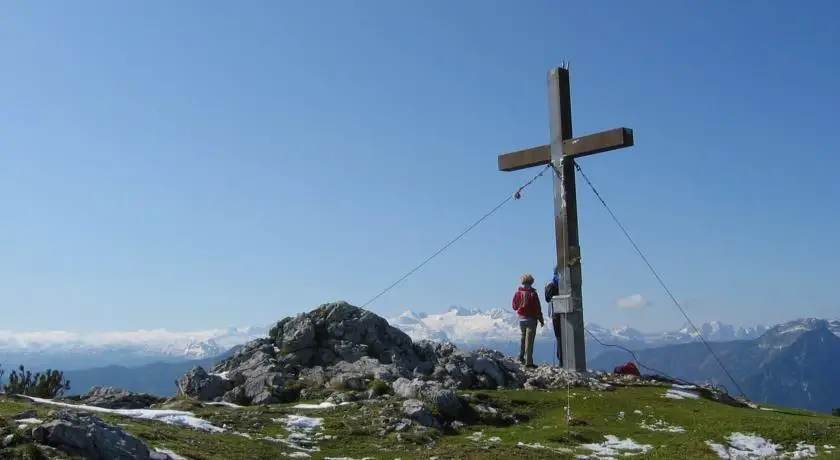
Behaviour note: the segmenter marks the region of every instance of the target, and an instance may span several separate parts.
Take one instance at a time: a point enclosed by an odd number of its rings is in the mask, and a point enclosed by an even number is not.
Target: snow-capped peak
[[[451,306],[448,311],[448,313],[453,314],[457,316],[473,316],[481,314],[481,310],[473,310],[467,309],[463,307],[457,306]]]
[[[520,337],[519,320],[512,310],[496,308],[488,310],[468,309],[463,307],[451,306],[442,314],[425,314],[408,311],[388,321],[393,325],[402,330],[414,339],[445,340],[465,344],[486,342],[511,341],[518,341]],[[587,324],[587,330],[604,343],[621,344],[628,346],[654,346],[690,342],[698,339],[696,331],[688,325],[678,330],[649,333],[643,332],[628,326],[605,328],[596,324]],[[710,341],[725,341],[757,338],[768,329],[764,326],[738,327],[725,324],[719,321],[713,321],[697,326],[703,338]],[[544,328],[538,328],[538,337],[554,337],[549,320]]]

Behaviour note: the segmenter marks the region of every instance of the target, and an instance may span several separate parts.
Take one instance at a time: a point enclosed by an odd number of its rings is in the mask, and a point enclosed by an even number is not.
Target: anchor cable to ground
[[[697,328],[692,321],[676,298],[657,272],[626,229],[589,179],[583,171],[577,162],[574,162],[575,167],[601,203],[636,251],[653,275],[692,328],[698,337],[710,353],[733,384],[745,399],[749,400],[746,394]],[[554,169],[556,174],[561,174],[555,167]],[[634,353],[630,352],[634,357],[638,363]],[[663,372],[662,375],[668,377]]]
[[[521,198],[522,191],[529,186],[540,177],[551,167],[547,164],[539,173],[519,187],[514,194],[508,196],[489,211],[469,226],[462,232],[416,266],[383,290],[362,305],[363,309],[399,284],[446,250],[456,242],[462,238],[473,229],[500,209],[512,199],[517,200]]]

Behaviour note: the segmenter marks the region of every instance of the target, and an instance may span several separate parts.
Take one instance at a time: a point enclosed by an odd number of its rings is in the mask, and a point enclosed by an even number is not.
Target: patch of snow
[[[297,409],[324,409],[351,404],[350,402],[343,402],[336,404],[332,402],[325,401],[318,404],[309,404],[303,403],[292,406]]]
[[[813,457],[817,455],[816,447],[803,441],[798,442],[794,450],[787,452],[783,451],[781,445],[773,443],[755,434],[745,434],[736,432],[727,437],[728,443],[725,445],[716,443],[707,440],[706,443],[721,459],[760,458],[764,457],[787,458],[792,458],[797,459],[802,458]]]
[[[796,449],[792,452],[785,454],[787,455],[791,455],[791,458],[797,459],[798,458],[814,457],[817,456],[817,451],[815,445],[809,444],[803,441],[797,442]]]
[[[474,408],[480,412],[495,414],[498,412],[497,409],[490,406],[482,405],[476,405]]]
[[[311,455],[305,452],[300,451],[296,451],[296,452],[289,453],[285,453],[282,455],[287,456],[293,458],[311,458]]]
[[[39,424],[44,422],[40,419],[36,418],[25,418],[16,420],[18,422],[22,424]]]
[[[644,421],[640,422],[640,428],[652,431],[662,432],[679,433],[685,433],[685,428],[675,425],[671,425],[666,422],[662,420],[655,420],[653,423],[649,424]]]
[[[26,428],[28,425],[33,424],[38,424],[43,423],[43,421],[39,419],[35,418],[26,418],[22,419],[16,420],[18,423],[18,430],[22,430]]]
[[[668,389],[664,395],[665,398],[680,400],[685,399],[698,399],[701,397],[695,392],[687,390],[673,389]]]
[[[610,457],[622,455],[626,455],[645,454],[653,448],[651,445],[637,443],[629,438],[623,440],[613,435],[605,435],[606,441],[601,443],[593,443],[583,444],[578,447],[594,452],[598,456]]]
[[[643,412],[639,410],[634,410],[634,414],[637,415],[643,415]]]
[[[324,420],[323,418],[316,418],[298,415],[290,415],[286,417],[278,419],[272,419],[272,421],[285,424],[286,428],[290,430],[302,430],[307,432],[322,425]]]
[[[177,454],[171,450],[165,449],[155,448],[156,453],[157,452],[168,456],[170,460],[189,460],[185,457],[181,456]]]
[[[571,449],[563,448],[554,448],[547,446],[545,446],[539,443],[535,443],[527,444],[520,441],[517,443],[517,447],[521,447],[534,449],[547,450],[558,453],[565,453],[567,454],[573,452]]]
[[[240,409],[238,408],[244,408],[245,406],[238,405],[233,403],[223,401],[219,401],[215,402],[208,402],[204,404],[216,406],[221,406]]]
[[[158,421],[170,424],[189,427],[211,432],[222,432],[226,430],[216,426],[205,420],[195,417],[193,413],[185,411],[154,409],[110,409],[94,406],[70,404],[46,399],[22,395],[17,396],[29,399],[34,402],[85,411],[92,412],[106,413],[139,419]]]
[[[673,389],[674,388],[688,390],[694,390],[698,388],[694,385],[688,385],[676,384],[672,384]]]
[[[484,439],[484,435],[483,431],[478,431],[466,437],[469,441],[479,442]],[[502,441],[500,437],[496,436],[492,436],[494,437],[487,438],[486,441],[492,443],[499,443]]]
[[[266,436],[257,436],[256,439],[258,439],[285,444],[299,453],[284,454],[284,456],[295,456],[303,458],[304,452],[308,457],[310,453],[321,451],[317,444],[321,440],[335,439],[334,436],[323,434],[323,418],[316,418],[299,415],[290,415],[282,418],[273,418],[272,421],[284,424],[285,428],[290,432],[287,437],[279,436],[272,437]],[[318,427],[319,432],[312,434],[310,433]]]
[[[224,380],[231,380],[229,377],[229,371],[223,371],[225,372],[217,373],[207,373],[210,375],[214,375],[219,377]]]

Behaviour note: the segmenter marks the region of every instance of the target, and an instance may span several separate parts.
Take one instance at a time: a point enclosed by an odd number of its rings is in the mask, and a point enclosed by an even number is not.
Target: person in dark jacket
[[[533,276],[529,274],[525,274],[520,279],[521,285],[517,290],[512,299],[512,307],[516,312],[520,322],[521,338],[520,346],[519,361],[530,368],[536,367],[533,362],[533,350],[536,333],[537,323],[544,327],[544,320],[541,308],[539,295],[533,287],[534,280]]]
[[[563,366],[562,345],[562,323],[560,315],[554,313],[551,299],[555,296],[559,294],[559,284],[560,276],[557,264],[554,268],[554,272],[552,280],[548,283],[546,285],[544,289],[544,297],[549,306],[556,342],[556,355],[558,360],[559,366]]]

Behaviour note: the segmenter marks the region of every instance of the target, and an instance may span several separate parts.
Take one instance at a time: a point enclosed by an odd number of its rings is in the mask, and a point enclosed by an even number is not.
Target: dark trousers
[[[562,350],[562,339],[561,341],[562,322],[561,315],[556,314],[552,316],[552,324],[556,340],[556,353],[558,361],[558,366],[563,367]]]

